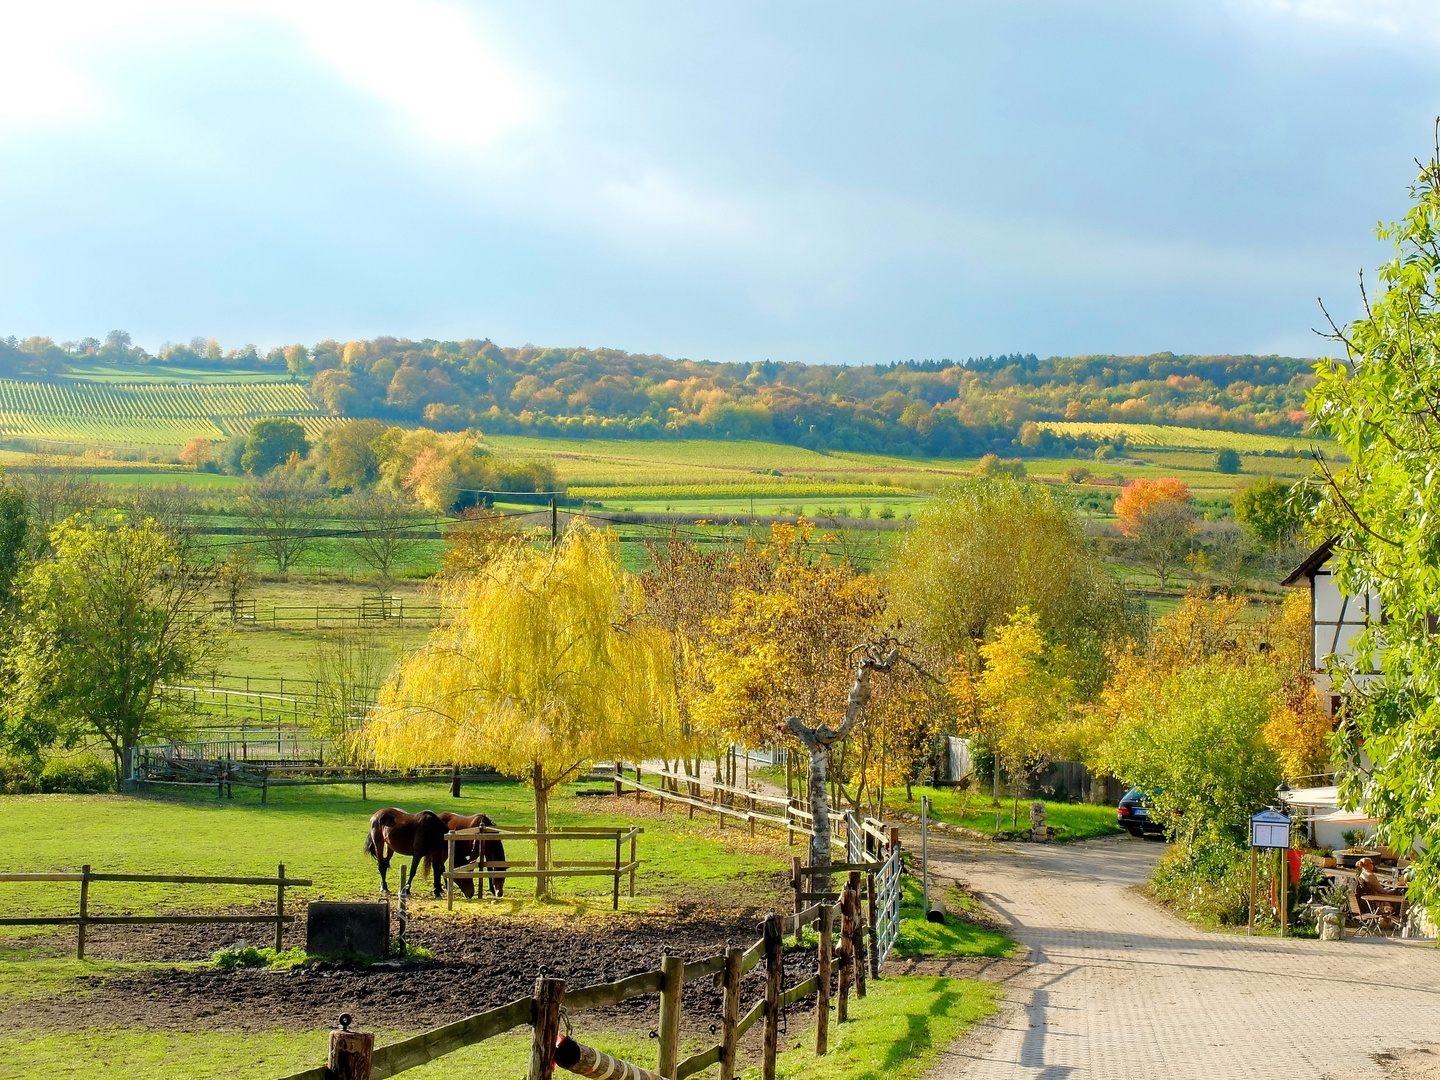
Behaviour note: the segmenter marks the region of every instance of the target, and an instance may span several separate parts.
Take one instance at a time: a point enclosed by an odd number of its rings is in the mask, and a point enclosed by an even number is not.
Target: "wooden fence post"
[[[455,841],[447,838],[447,865],[451,874],[456,871],[455,856]],[[454,879],[447,875],[446,881],[447,901],[447,910],[453,911],[454,885]],[[482,899],[484,886],[483,879],[476,879],[481,881],[481,887]],[[483,849],[484,840],[481,840],[479,846]]]
[[[735,1072],[737,1035],[741,990],[742,969],[745,949],[735,946],[726,948],[723,987],[724,994],[722,1008],[720,1069],[719,1080],[734,1080]]]
[[[274,948],[278,952],[283,949],[284,914],[285,870],[284,864],[279,864],[277,876],[280,882],[277,886],[276,909],[275,943]],[[371,1040],[373,1045],[373,1035]]]
[[[820,938],[818,950],[818,982],[816,1008],[816,1035],[815,1052],[818,1057],[827,1054],[831,980],[831,958],[833,909],[832,905],[821,903],[819,911]]]
[[[762,1080],[775,1080],[776,1061],[779,1031],[779,1002],[781,995],[783,952],[783,939],[779,921],[773,912],[766,916],[763,928],[763,936],[766,960],[765,1019],[762,1065]]]
[[[631,822],[629,836],[630,844],[629,897],[634,898],[636,894],[636,868],[638,849],[638,833]]]
[[[352,1017],[346,1012],[339,1017],[340,1029],[331,1031],[328,1062],[329,1075],[336,1080],[369,1080],[371,1074],[374,1045],[374,1033],[348,1030]]]
[[[660,968],[662,980],[660,994],[658,1033],[659,1050],[657,1071],[665,1078],[674,1078],[679,1058],[679,1034],[684,973],[684,961],[682,957],[665,955],[661,957]]]
[[[853,975],[856,998],[865,998],[867,990],[867,971],[868,963],[865,942],[865,914],[862,893],[862,878],[859,871],[851,871],[848,877],[848,889],[853,893],[853,945],[852,958],[854,966]]]
[[[90,869],[90,864],[84,864],[82,868],[82,873],[79,906],[79,921],[77,929],[77,959],[83,960],[85,953],[86,927],[88,912],[88,892]]]
[[[366,766],[362,765],[361,770],[362,801],[368,800],[367,770]]]
[[[268,783],[269,765],[262,767],[262,805],[268,802]]]
[[[620,883],[622,859],[622,841],[621,834],[617,831],[615,839],[614,871],[612,901],[612,910],[618,911],[618,903],[620,891]]]
[[[640,787],[641,777],[641,768],[638,760],[635,766],[636,778],[636,789],[635,791],[637,803],[641,802],[642,791]]]
[[[804,879],[802,872],[802,860],[798,857],[792,857],[791,862],[792,875],[791,883],[794,894],[794,911],[798,914],[804,907],[801,897],[803,891]]]
[[[841,932],[839,945],[840,959],[840,967],[837,1008],[837,1023],[843,1023],[848,1020],[848,998],[854,975],[854,944],[853,939],[856,899],[852,890],[848,886],[842,891],[841,904]]]
[[[617,760],[614,765],[614,797],[618,799],[622,794],[622,788],[621,779],[623,775],[623,762]]]
[[[527,1080],[551,1080],[555,1065],[555,1050],[560,1027],[560,1013],[566,986],[565,980],[541,977],[536,979],[532,1023],[533,1031]]]
[[[451,788],[451,796],[456,798],[460,797],[461,791],[460,771],[457,763],[452,765]]]

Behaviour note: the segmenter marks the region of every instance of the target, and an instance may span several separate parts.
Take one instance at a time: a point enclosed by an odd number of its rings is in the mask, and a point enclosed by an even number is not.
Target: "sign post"
[[[928,921],[930,910],[928,887],[928,817],[930,800],[928,796],[922,796],[921,805],[922,857],[922,877],[923,917]]]
[[[1278,888],[1276,897],[1280,924],[1280,935],[1285,936],[1288,901],[1288,850],[1290,846],[1291,819],[1287,815],[1271,808],[1251,816],[1250,823],[1251,868],[1250,875],[1250,908],[1248,933],[1253,936],[1255,927],[1256,887],[1258,855],[1260,850],[1281,852]]]

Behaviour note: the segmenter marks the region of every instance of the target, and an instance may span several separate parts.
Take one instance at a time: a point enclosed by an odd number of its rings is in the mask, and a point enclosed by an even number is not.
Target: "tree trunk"
[[[830,863],[831,835],[827,781],[829,754],[828,746],[815,740],[813,733],[807,732],[800,737],[809,753],[809,806],[813,819],[814,834],[811,840],[810,861],[812,866],[826,866]],[[811,892],[827,892],[831,890],[831,877],[827,875],[811,878]]]
[[[543,784],[543,770],[541,764],[537,763],[532,766],[532,780],[535,796],[536,870],[542,872],[536,876],[536,897],[540,898],[548,895],[548,879],[543,873],[550,865],[549,840],[542,837],[548,832],[548,800],[549,790]]]

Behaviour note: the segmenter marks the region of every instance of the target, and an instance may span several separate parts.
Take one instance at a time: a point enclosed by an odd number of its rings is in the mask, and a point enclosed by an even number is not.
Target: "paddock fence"
[[[482,888],[485,881],[521,878],[612,877],[612,910],[618,910],[622,878],[628,877],[628,896],[636,896],[636,872],[640,864],[638,857],[638,837],[645,831],[633,825],[622,827],[588,826],[552,827],[543,832],[523,827],[483,826],[447,832],[447,909],[453,910],[455,882],[469,880]],[[485,854],[485,839],[530,842],[536,844],[536,859],[533,869],[529,864],[516,861],[487,861]],[[614,844],[614,860],[548,858],[549,847],[556,842],[574,843],[587,841]],[[478,841],[479,855],[476,860],[460,865],[456,861],[456,844]],[[622,860],[624,848],[628,843],[628,860]],[[542,869],[542,849],[547,855]]]
[[[789,916],[767,915],[760,938],[747,948],[736,946],[691,963],[678,956],[662,956],[659,968],[612,982],[570,989],[562,979],[536,978],[535,994],[377,1049],[334,1031],[329,1063],[287,1075],[281,1080],[330,1080],[339,1075],[363,1080],[383,1080],[529,1024],[532,1029],[527,1080],[550,1080],[557,1066],[580,1075],[653,1080],[682,1080],[718,1064],[720,1080],[731,1080],[739,1074],[739,1041],[757,1024],[764,1022],[760,1067],[763,1080],[775,1080],[782,1018],[788,1008],[807,998],[815,998],[815,1055],[827,1054],[833,999],[838,1023],[848,1022],[851,993],[858,1001],[867,995],[866,940],[871,931],[862,913],[855,873],[835,904],[815,903]],[[654,1069],[615,1058],[580,1041],[573,1032],[562,1036],[562,1011],[566,1027],[582,1013],[646,995],[658,995],[657,1063]],[[711,1029],[719,1035],[718,1042],[681,1059],[682,987],[706,977],[723,990],[721,1015]],[[814,925],[819,937],[815,971],[786,989],[783,976],[784,939]],[[763,962],[765,966],[764,993],[742,1012],[742,977]]]
[[[814,837],[813,814],[802,808],[800,799],[769,795],[687,773],[661,769],[649,770],[659,783],[647,784],[643,781],[644,768],[637,762],[630,769],[635,779],[625,776],[625,763],[617,761],[614,766],[613,781],[615,797],[621,797],[623,787],[633,790],[638,800],[647,793],[659,799],[662,812],[667,801],[686,806],[692,819],[696,811],[715,814],[722,829],[728,817],[740,823],[754,835],[758,824],[764,824],[787,832],[788,842],[793,845],[795,834]],[[831,810],[832,839],[846,829],[846,814]]]
[[[78,914],[74,916],[42,917],[2,917],[0,923],[4,926],[77,926],[77,959],[85,959],[86,927],[96,925],[223,924],[275,924],[275,949],[282,949],[284,927],[296,918],[283,910],[286,888],[307,887],[313,884],[311,880],[286,876],[284,864],[279,864],[276,877],[247,877],[135,874],[93,872],[87,863],[80,872],[32,873],[0,873],[0,883],[45,882],[79,884]],[[118,882],[191,885],[223,885],[272,887],[276,889],[274,915],[215,914],[211,915],[96,916],[89,913],[91,882]]]
[[[495,772],[461,771],[455,766],[434,765],[403,770],[386,770],[364,765],[325,764],[320,758],[246,759],[229,756],[202,757],[193,753],[193,745],[176,744],[159,747],[136,747],[132,775],[127,781],[138,789],[159,788],[207,788],[215,790],[216,798],[233,798],[234,786],[258,790],[264,804],[272,788],[302,786],[359,785],[363,801],[368,798],[368,786],[373,783],[396,784],[440,783],[449,785],[452,795],[458,796],[464,785],[506,782],[506,778]],[[216,743],[207,743],[206,748],[219,749]]]

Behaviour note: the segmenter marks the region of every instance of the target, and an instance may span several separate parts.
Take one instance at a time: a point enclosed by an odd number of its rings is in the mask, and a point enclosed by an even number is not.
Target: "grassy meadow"
[[[234,800],[194,797],[41,796],[0,798],[0,808],[17,827],[0,859],[0,870],[68,870],[85,861],[98,871],[268,875],[283,860],[289,875],[310,877],[316,884],[300,894],[315,899],[370,898],[378,887],[375,865],[360,849],[369,815],[382,805],[430,806],[490,814],[506,825],[530,821],[530,792],[512,781],[468,786],[459,800],[444,786],[372,785],[368,802],[350,787],[278,789],[262,807],[253,792],[237,790]],[[165,965],[76,959],[37,951],[38,929],[7,928],[0,940],[0,1077],[56,1078],[117,1072],[165,1078],[264,1080],[324,1061],[326,1030],[182,1031],[110,1026],[58,1032],[25,1025],[25,1007],[55,995],[91,993],[109,978]],[[813,1057],[813,1017],[803,1006],[793,1011],[782,1037],[779,1075],[804,1080],[922,1076],[950,1043],[999,1006],[1000,987],[966,980],[913,976],[872,981],[868,998],[851,1005],[852,1023],[832,1027],[830,1056]],[[579,783],[559,791],[551,806],[555,825],[639,823],[643,828],[636,899],[621,896],[622,912],[655,910],[682,898],[689,903],[784,893],[787,847],[782,833],[751,838],[742,829],[719,830],[702,815],[693,822],[680,813],[660,814],[653,798],[638,806],[627,800],[579,798]],[[101,882],[91,888],[90,910],[96,914],[202,911],[266,898],[264,890]],[[907,878],[899,955],[1007,956],[1017,947],[1002,935],[951,919],[944,926],[923,922],[916,883]],[[513,880],[504,900],[456,901],[461,910],[478,907],[522,918],[605,919],[609,914],[608,884],[559,879],[555,897],[540,904]],[[523,1029],[443,1058],[406,1075],[521,1077],[528,1052],[529,1032]],[[7,911],[38,915],[72,913],[77,901],[74,885],[6,884]],[[653,1061],[654,1044],[632,1029],[619,1031],[576,1018],[577,1029],[593,1044],[641,1064]],[[443,919],[443,905],[418,892],[411,903]],[[686,1037],[681,1053],[696,1052],[710,1041],[703,1035]],[[383,1029],[376,1034],[381,1045],[413,1032]],[[745,1077],[759,1074],[753,1054],[744,1061]],[[511,841],[506,853],[523,859],[525,846]]]

